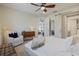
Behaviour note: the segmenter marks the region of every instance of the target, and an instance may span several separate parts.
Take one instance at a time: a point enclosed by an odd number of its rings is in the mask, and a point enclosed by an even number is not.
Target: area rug
[[[15,50],[12,44],[2,44],[0,47],[0,56],[16,56],[17,55]]]

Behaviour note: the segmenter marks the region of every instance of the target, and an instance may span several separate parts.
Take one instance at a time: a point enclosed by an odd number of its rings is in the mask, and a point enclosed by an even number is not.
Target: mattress
[[[54,37],[54,36],[50,37],[45,37],[46,41],[45,40],[45,45],[36,49],[32,49],[31,47],[32,43],[32,41],[29,42],[25,44],[25,49],[28,54],[29,52],[29,55],[34,56],[71,56],[71,53],[68,47],[64,46],[66,45],[64,41],[64,39]]]

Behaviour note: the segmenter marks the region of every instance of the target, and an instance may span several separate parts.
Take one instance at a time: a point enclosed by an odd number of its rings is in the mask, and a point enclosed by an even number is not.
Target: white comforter
[[[31,47],[32,41],[27,43],[26,45],[25,43],[25,47],[26,51],[27,52],[31,55],[34,56],[32,55],[37,56],[35,55],[40,56],[70,56],[71,55],[70,46],[70,42],[69,42],[66,40],[59,38],[57,38],[53,36],[49,37],[46,37],[46,41],[44,46],[41,47],[36,49],[36,50],[31,49]]]
[[[76,44],[72,46],[71,47],[71,54],[74,56],[79,56],[79,43]]]

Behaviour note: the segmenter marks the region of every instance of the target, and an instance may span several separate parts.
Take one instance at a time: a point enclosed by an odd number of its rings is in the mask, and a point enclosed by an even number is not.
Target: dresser
[[[25,42],[25,40],[29,40],[33,39],[33,38],[35,35],[35,31],[23,31],[22,33],[24,40]]]

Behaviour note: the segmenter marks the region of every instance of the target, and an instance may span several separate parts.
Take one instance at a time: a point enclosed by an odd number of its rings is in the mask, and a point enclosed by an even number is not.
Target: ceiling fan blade
[[[42,8],[37,8],[39,9],[35,10],[36,13],[38,11]]]
[[[40,6],[45,6],[46,4],[47,3],[42,3],[43,4]]]
[[[30,4],[32,5],[39,6],[39,7],[41,6],[33,3]]]
[[[47,8],[53,8],[57,5],[46,5],[48,6],[44,6]]]

